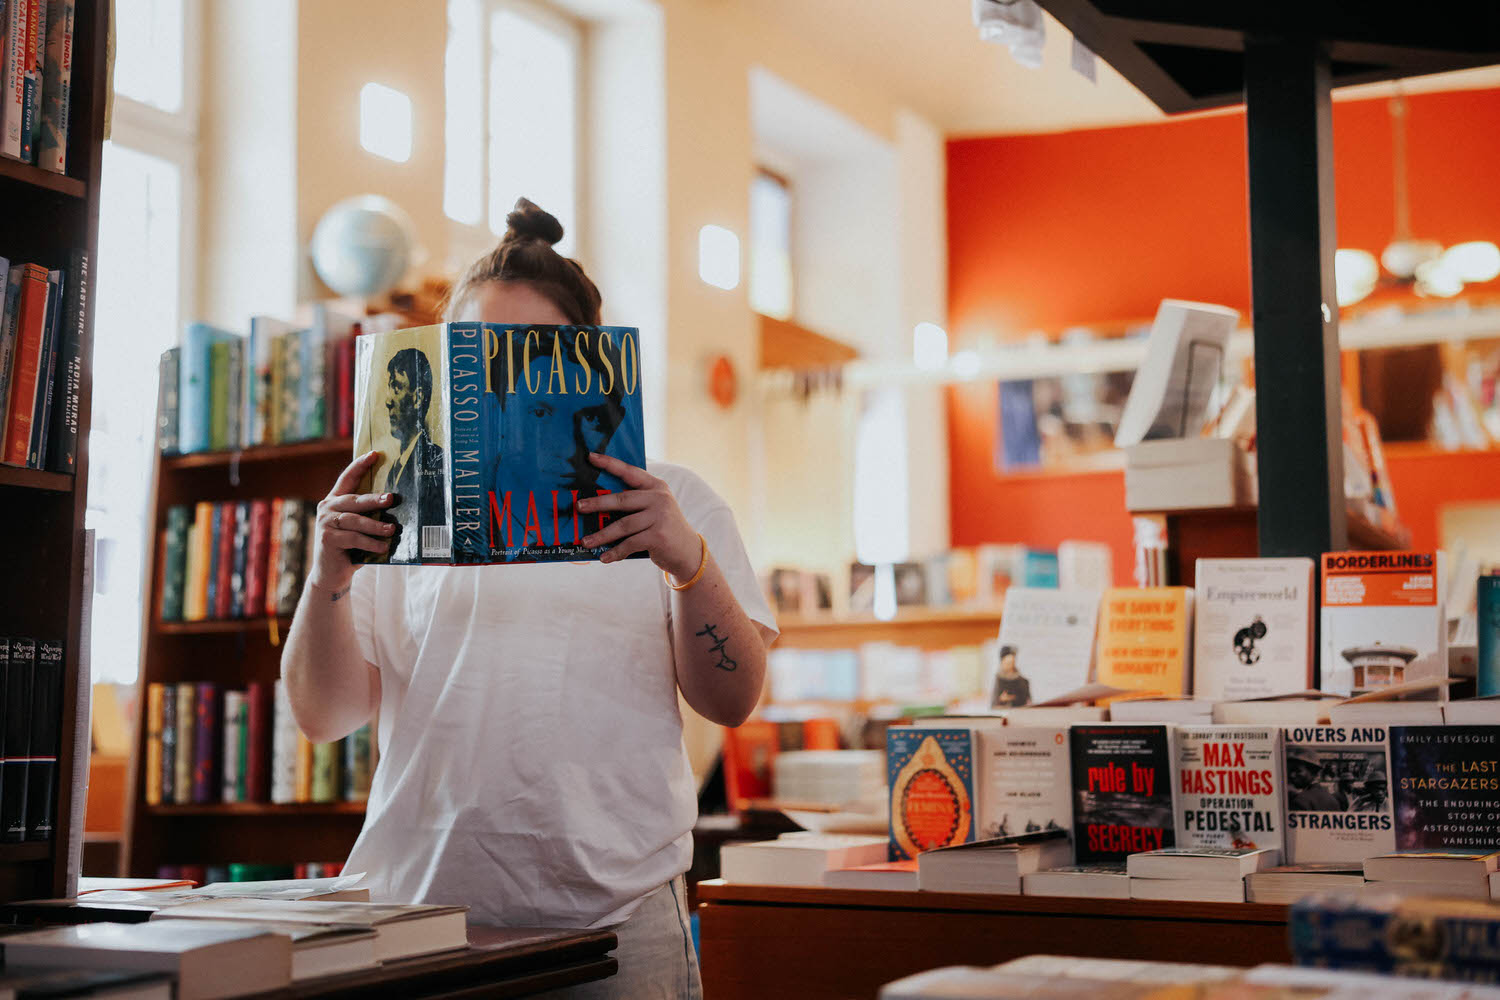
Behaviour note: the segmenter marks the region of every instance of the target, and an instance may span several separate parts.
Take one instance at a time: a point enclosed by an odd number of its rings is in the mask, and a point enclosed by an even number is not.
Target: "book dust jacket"
[[[1395,816],[1396,851],[1490,851],[1500,844],[1500,726],[1392,726],[1390,733]]]
[[[905,727],[891,727],[887,732],[887,760],[890,794],[890,861],[909,860],[924,851],[970,842],[974,839],[973,800],[974,733],[970,730]]]
[[[1072,788],[1074,796],[1074,845],[1077,864],[1121,861],[1135,853],[1175,846],[1174,832],[1171,727],[1160,725],[1099,724],[1070,727]]]
[[[359,336],[356,342],[355,456],[377,449],[381,457],[360,490],[399,493],[403,501],[386,515],[401,526],[391,552],[370,562],[462,564],[596,560],[609,546],[586,548],[581,539],[609,524],[610,513],[581,514],[578,500],[629,489],[619,478],[598,469],[587,458],[591,452],[609,455],[636,467],[646,467],[638,331],[632,328],[455,323]]]
[[[1283,849],[1281,732],[1278,727],[1264,726],[1213,725],[1184,727],[1175,730],[1177,775],[1176,839],[1179,849]]]

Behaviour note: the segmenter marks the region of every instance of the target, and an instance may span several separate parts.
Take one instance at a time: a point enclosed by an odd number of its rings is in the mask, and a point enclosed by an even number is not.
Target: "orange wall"
[[[948,143],[949,321],[956,343],[987,335],[1006,340],[1039,328],[1054,334],[1072,324],[1116,324],[1150,319],[1163,296],[1223,303],[1248,313],[1250,302],[1244,115],[1238,111],[1145,125],[1044,135],[962,139]],[[995,471],[996,395],[994,383],[959,387],[948,391],[951,518],[955,546],[991,541],[1051,544],[1060,538],[1098,538],[1115,547],[1117,577],[1127,578],[1131,565],[1131,532],[1120,473],[1001,475]],[[1500,238],[1500,89],[1414,95],[1407,98],[1411,217],[1416,235],[1451,242]],[[1390,238],[1393,224],[1392,140],[1388,101],[1379,99],[1334,104],[1335,186],[1339,245],[1379,251]],[[1422,537],[1420,525],[1433,525],[1447,489],[1405,473],[1406,463],[1392,461],[1392,479],[1404,517]]]

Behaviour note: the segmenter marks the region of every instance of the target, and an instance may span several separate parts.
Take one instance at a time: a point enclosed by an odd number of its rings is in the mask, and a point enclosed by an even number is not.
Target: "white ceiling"
[[[1033,133],[1157,121],[1166,116],[1102,60],[1097,61],[1097,83],[1092,83],[1070,68],[1071,35],[1048,15],[1043,66],[1035,71],[1019,65],[1004,46],[981,41],[971,19],[970,0],[754,0],[757,11],[864,78],[875,80],[949,135]],[[1500,67],[1407,81],[1407,91],[1500,85]],[[1351,96],[1373,96],[1389,91],[1389,84],[1351,89]]]

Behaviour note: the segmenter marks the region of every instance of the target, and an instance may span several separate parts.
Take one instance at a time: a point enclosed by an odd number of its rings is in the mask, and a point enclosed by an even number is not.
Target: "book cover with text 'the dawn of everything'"
[[[399,493],[403,501],[387,513],[401,528],[390,552],[369,562],[471,564],[591,560],[609,547],[584,547],[582,539],[608,525],[610,514],[579,512],[577,501],[629,488],[619,479],[591,464],[590,452],[612,456],[632,466],[645,468],[639,335],[634,328],[470,323],[445,324],[362,336],[356,342],[354,455],[379,450],[380,459],[361,485],[361,491]]]

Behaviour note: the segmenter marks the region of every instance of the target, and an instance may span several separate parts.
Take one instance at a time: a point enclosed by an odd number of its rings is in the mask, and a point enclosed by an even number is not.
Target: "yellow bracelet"
[[[699,535],[701,550],[700,564],[695,574],[685,583],[679,585],[672,582],[672,576],[664,569],[663,575],[669,587],[675,591],[684,591],[695,585],[701,578],[706,568],[708,554],[707,550],[706,541],[700,533]]]

